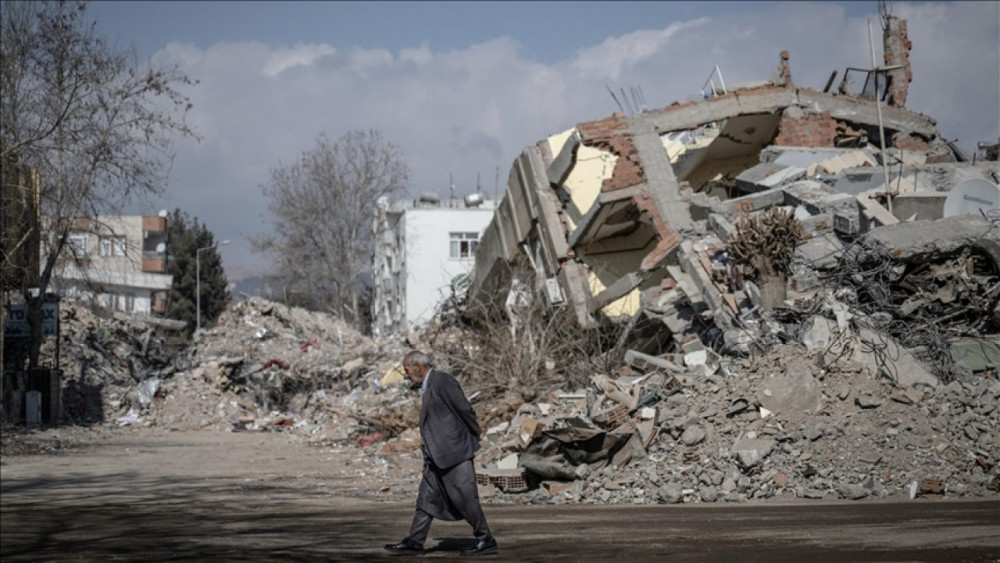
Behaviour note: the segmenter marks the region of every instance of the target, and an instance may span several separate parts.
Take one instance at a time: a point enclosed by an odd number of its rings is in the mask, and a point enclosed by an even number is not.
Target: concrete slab
[[[963,215],[930,222],[905,222],[873,229],[868,234],[869,240],[880,244],[891,251],[898,259],[907,262],[915,262],[937,259],[954,253],[973,244],[987,245],[991,243],[995,249],[1000,242],[1000,230],[993,227],[984,218],[972,215]]]
[[[582,137],[579,130],[574,129],[563,145],[558,155],[554,157],[550,166],[548,167],[547,174],[548,181],[552,184],[562,184],[571,171],[575,162],[576,154],[578,148],[582,142]]]
[[[810,367],[802,361],[793,361],[787,366],[785,374],[766,377],[758,389],[756,399],[761,406],[780,418],[793,420],[803,416],[816,414],[822,408],[822,395],[820,385],[813,376]]]
[[[901,346],[890,336],[877,333],[870,329],[864,328],[859,331],[859,339],[862,345],[854,348],[853,359],[864,366],[873,376],[883,372],[899,386],[905,388],[921,385],[932,387],[937,387],[939,383],[938,379],[925,368],[911,353]]]
[[[795,253],[795,259],[816,268],[823,269],[833,269],[837,264],[844,249],[844,245],[833,233],[825,233],[811,238],[798,246]]]
[[[948,192],[929,192],[920,191],[894,196],[892,203],[893,207],[892,214],[901,221],[905,221],[910,217],[916,215],[916,221],[931,221],[941,219],[943,215],[944,200],[948,197]]]
[[[874,221],[880,226],[891,225],[897,224],[900,221],[897,218],[878,202],[872,199],[866,194],[860,194],[855,198],[861,206],[865,216]]]

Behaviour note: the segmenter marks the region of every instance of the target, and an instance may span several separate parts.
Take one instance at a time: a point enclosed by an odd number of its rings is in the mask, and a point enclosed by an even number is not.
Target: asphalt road
[[[162,439],[143,439],[141,455],[126,455],[109,444],[71,455],[8,457],[0,469],[0,560],[11,561],[197,560],[204,561],[364,561],[387,557],[381,546],[403,538],[412,516],[412,502],[380,501],[357,487],[357,481],[321,470],[338,462],[330,453],[284,443],[281,439],[189,436],[174,434]],[[487,516],[500,545],[500,553],[483,559],[510,561],[788,561],[813,563],[855,561],[1000,561],[1000,500],[958,501],[920,499],[901,502],[837,502],[797,501],[788,504],[595,506],[485,506]],[[471,541],[465,523],[434,523],[426,558],[450,558]],[[255,478],[249,458],[278,460],[264,467],[266,478]]]

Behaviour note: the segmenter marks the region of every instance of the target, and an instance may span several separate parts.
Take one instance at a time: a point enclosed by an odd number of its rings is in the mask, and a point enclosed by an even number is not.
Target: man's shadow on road
[[[477,543],[474,538],[435,538],[438,542],[435,546],[424,551],[424,555],[431,555],[440,552],[459,552],[463,549],[474,547]]]

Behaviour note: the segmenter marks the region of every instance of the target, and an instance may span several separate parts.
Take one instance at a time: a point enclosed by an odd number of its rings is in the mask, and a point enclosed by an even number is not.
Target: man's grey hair
[[[404,365],[417,366],[422,366],[433,367],[430,359],[424,352],[417,350],[415,350],[410,352],[404,357],[403,362]]]

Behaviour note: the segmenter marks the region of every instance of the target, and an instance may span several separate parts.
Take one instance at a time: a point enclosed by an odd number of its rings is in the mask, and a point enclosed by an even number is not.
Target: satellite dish
[[[967,214],[996,213],[1000,212],[1000,186],[984,179],[971,179],[963,182],[954,187],[944,201],[943,216],[948,217]]]
[[[162,218],[166,218],[168,216],[168,212],[166,209],[162,209],[158,212],[158,216]]]
[[[161,242],[156,245],[156,252],[160,254],[161,254],[165,253],[166,249],[166,247],[165,243]]]

